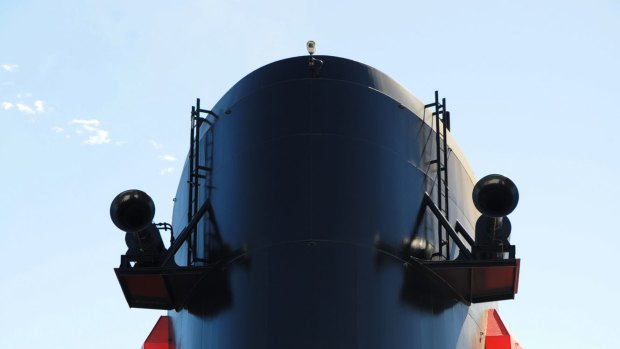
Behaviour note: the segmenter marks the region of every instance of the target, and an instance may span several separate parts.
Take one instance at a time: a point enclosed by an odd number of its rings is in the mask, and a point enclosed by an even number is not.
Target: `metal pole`
[[[449,193],[448,166],[448,157],[447,134],[447,118],[449,114],[447,111],[446,100],[444,97],[442,100],[443,115],[442,113],[443,127],[443,148],[444,146],[443,155],[443,160],[444,164],[443,167],[445,178],[444,183],[445,181],[444,191],[445,189],[445,215],[448,220],[449,218]],[[447,235],[446,239],[447,245],[447,256],[449,259],[450,253],[450,247],[449,238]]]
[[[436,179],[437,183],[437,206],[440,211],[442,210],[441,187],[442,178],[441,173],[441,159],[440,126],[440,116],[439,118],[440,111],[439,96],[438,91],[435,91],[435,121],[436,143],[436,155],[437,177]],[[442,256],[443,254],[443,230],[441,224],[438,224],[439,247],[439,251]]]

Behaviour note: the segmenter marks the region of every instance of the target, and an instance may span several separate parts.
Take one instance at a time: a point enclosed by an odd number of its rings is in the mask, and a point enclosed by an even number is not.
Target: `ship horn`
[[[507,177],[497,174],[490,174],[478,181],[473,190],[473,201],[477,209],[484,215],[491,217],[502,217],[511,213],[517,206],[519,198],[519,194],[516,185]]]
[[[488,244],[497,241],[505,242],[507,245],[511,230],[511,223],[508,217],[492,217],[481,215],[477,221],[475,226],[476,236],[476,242],[480,245]]]
[[[152,223],[155,212],[155,206],[151,197],[144,192],[136,189],[121,192],[115,197],[110,206],[110,215],[113,222],[119,229],[129,233],[137,233],[149,227]]]

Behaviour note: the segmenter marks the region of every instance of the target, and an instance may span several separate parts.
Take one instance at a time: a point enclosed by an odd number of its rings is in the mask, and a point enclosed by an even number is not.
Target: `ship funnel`
[[[497,174],[490,174],[478,181],[473,190],[473,201],[476,207],[483,215],[491,217],[502,217],[511,213],[517,206],[519,198],[519,194],[516,185],[507,177]]]
[[[137,233],[149,227],[152,223],[155,212],[155,206],[151,197],[144,192],[136,189],[124,191],[117,195],[112,202],[110,208],[110,215],[113,222],[118,228],[129,233]]]

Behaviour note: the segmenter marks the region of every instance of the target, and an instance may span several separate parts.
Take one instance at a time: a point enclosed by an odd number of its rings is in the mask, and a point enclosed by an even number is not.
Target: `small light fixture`
[[[311,40],[309,40],[306,45],[307,46],[307,50],[310,55],[313,55],[316,51],[316,46],[315,41]]]
[[[314,57],[313,55],[316,51],[316,45],[315,41],[311,40],[309,40],[306,44],[307,52],[310,54],[309,59],[308,66],[311,71],[312,75],[312,77],[316,77],[318,73],[318,71],[322,68],[323,64],[323,61]]]

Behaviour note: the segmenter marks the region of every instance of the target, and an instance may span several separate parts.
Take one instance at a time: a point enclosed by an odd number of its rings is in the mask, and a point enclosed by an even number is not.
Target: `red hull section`
[[[153,329],[147,338],[142,348],[143,349],[174,349],[175,347],[174,341],[172,336],[170,320],[168,316],[161,316],[157,322]]]
[[[523,349],[515,339],[511,337],[499,315],[495,309],[488,309],[487,314],[485,348],[486,349]]]

